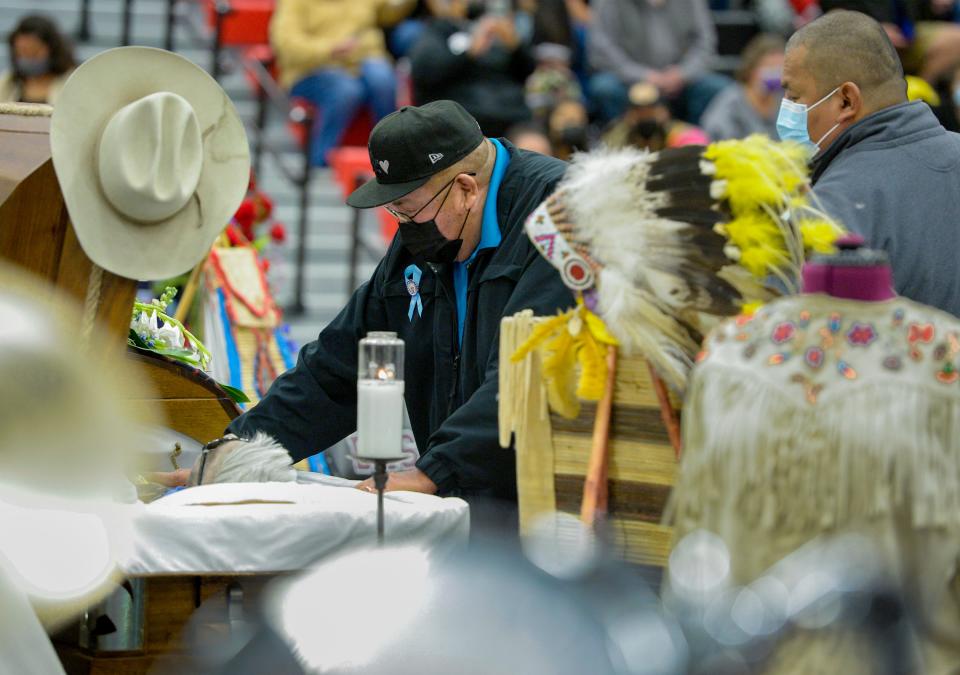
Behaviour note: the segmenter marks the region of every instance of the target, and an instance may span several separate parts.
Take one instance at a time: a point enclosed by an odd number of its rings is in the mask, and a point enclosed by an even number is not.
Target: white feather
[[[292,460],[287,450],[271,437],[264,433],[258,431],[252,439],[237,445],[221,460],[215,476],[209,481],[205,475],[205,483],[232,483],[291,482],[296,480],[296,470],[291,466]]]

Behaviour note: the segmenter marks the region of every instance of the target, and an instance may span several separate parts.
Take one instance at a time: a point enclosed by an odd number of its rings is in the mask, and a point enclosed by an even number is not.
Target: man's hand
[[[151,482],[163,485],[169,488],[185,486],[188,482],[190,477],[190,469],[183,468],[169,472],[151,472],[144,475],[145,478]]]
[[[336,59],[344,58],[350,55],[359,45],[359,39],[356,37],[351,37],[336,45],[331,52],[332,57]]]
[[[471,57],[476,58],[482,56],[491,48],[495,40],[497,27],[496,22],[496,17],[483,17],[476,25],[473,30],[471,43],[468,52]]]
[[[657,87],[664,96],[669,97],[673,97],[679,94],[686,85],[686,81],[681,69],[677,66],[672,66],[661,71],[652,71],[648,77],[648,80]]]
[[[507,50],[512,51],[516,49],[519,45],[520,40],[516,30],[515,25],[512,19],[508,17],[496,17],[495,22],[492,29],[495,36],[499,41]]]
[[[418,469],[412,469],[388,474],[388,480],[384,491],[408,491],[429,494],[436,494],[437,486],[428,476]],[[370,492],[377,492],[372,477],[365,480],[356,486],[359,490]]]

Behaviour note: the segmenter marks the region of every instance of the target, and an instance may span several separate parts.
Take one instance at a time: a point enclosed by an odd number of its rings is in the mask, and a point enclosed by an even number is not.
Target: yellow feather
[[[584,317],[587,329],[592,336],[597,340],[605,344],[614,346],[618,345],[616,338],[609,332],[606,325],[599,316],[589,310],[585,310]]]
[[[818,253],[829,254],[836,252],[835,242],[844,232],[834,223],[822,220],[806,220],[800,223],[800,229],[805,249]]]
[[[579,412],[579,404],[574,393],[574,377],[577,351],[574,337],[565,328],[543,348],[548,354],[543,362],[542,372],[547,385],[548,401],[554,410],[565,417],[575,417]]]
[[[598,401],[603,394],[607,371],[605,357],[606,350],[600,343],[587,335],[579,346],[578,359],[581,366],[581,373],[577,393],[579,397],[585,400]]]
[[[544,341],[550,339],[559,328],[564,327],[572,316],[575,310],[568,311],[541,323],[535,328],[531,335],[515,352],[511,357],[511,361],[515,363],[522,361],[532,350],[538,348]]]

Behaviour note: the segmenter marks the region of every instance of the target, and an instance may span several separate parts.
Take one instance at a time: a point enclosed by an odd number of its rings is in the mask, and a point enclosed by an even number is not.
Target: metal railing
[[[298,241],[295,262],[294,296],[293,301],[286,311],[294,315],[301,315],[305,312],[304,297],[306,247],[309,207],[309,187],[313,171],[311,156],[313,114],[307,107],[292,104],[286,92],[280,88],[269,71],[270,63],[255,58],[238,55],[232,50],[227,50],[217,55],[217,61],[224,53],[236,57],[239,65],[255,81],[257,108],[252,147],[252,164],[255,175],[259,175],[264,153],[271,155],[284,177],[298,188],[299,198]],[[282,151],[269,142],[266,136],[266,127],[270,108],[275,108],[283,113],[285,118],[304,127],[305,138],[301,151],[300,169],[290,167]]]

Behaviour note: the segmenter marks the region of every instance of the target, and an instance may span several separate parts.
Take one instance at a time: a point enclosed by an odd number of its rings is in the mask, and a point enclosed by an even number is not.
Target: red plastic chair
[[[374,174],[366,146],[341,146],[328,152],[328,162],[333,171],[335,179],[340,186],[345,197],[363,183],[373,178]],[[351,224],[352,240],[348,284],[348,293],[352,293],[357,281],[357,269],[360,251],[364,250],[372,257],[378,257],[380,253],[367,246],[360,236],[360,210],[355,208]],[[398,226],[396,220],[385,209],[377,208],[377,213],[381,226],[381,235],[386,243],[392,240]]]
[[[328,156],[328,162],[333,171],[335,179],[340,187],[345,198],[363,183],[373,178],[374,174],[369,158],[369,154],[364,141],[364,146],[342,146],[331,150]],[[384,243],[388,243],[393,239],[398,227],[397,221],[389,212],[379,207],[376,211],[381,227],[381,233]]]
[[[228,11],[221,17],[220,36],[220,46],[236,46],[265,43],[269,43],[269,23],[275,8],[275,0],[229,0],[226,4]],[[216,29],[218,17],[217,6],[219,0],[203,0],[208,23],[211,29]]]
[[[357,113],[344,133],[337,147],[361,146],[365,148],[371,131],[373,127],[373,118],[369,107],[364,107]],[[288,129],[298,144],[302,147],[306,144],[309,130],[305,124],[292,121],[288,125]],[[292,97],[291,106],[301,108],[312,120],[322,114],[309,100],[297,97]],[[328,162],[332,167],[332,162],[328,156]]]

